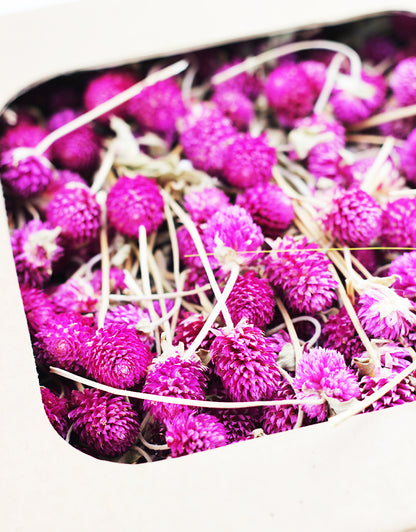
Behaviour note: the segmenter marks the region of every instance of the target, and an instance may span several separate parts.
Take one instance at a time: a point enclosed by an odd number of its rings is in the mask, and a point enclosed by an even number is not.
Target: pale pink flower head
[[[409,57],[400,61],[396,66],[391,77],[390,84],[394,95],[396,99],[401,106],[408,106],[416,103],[416,57]]]
[[[295,405],[285,405],[281,406],[276,406],[264,407],[261,419],[261,426],[266,434],[272,434],[291,430],[295,427],[298,417],[298,407]],[[296,395],[293,389],[287,381],[281,380],[273,397],[273,400],[296,400]]]
[[[139,232],[139,228],[142,224],[146,229],[147,233],[153,233],[161,224],[164,217],[164,202],[158,186],[154,180],[138,174],[135,178],[129,178],[126,176],[121,176],[109,191],[107,199],[107,208],[108,218],[112,226],[122,234],[132,238],[138,238]]]
[[[82,392],[73,390],[71,400],[72,408],[68,415],[71,422],[73,431],[78,437],[81,445],[100,456],[117,456],[122,454],[135,443],[139,432],[139,420],[137,414],[127,399],[94,389],[87,389]]]
[[[382,219],[382,230],[380,238],[382,244],[386,246],[401,247],[416,247],[416,198],[402,198],[388,203],[384,209]]]
[[[45,157],[32,155],[20,156],[18,151],[25,148],[18,148],[5,151],[0,158],[0,178],[6,186],[8,190],[17,196],[27,199],[38,195],[46,189],[52,179],[52,169],[49,162]]]
[[[416,298],[416,250],[408,253],[404,253],[393,260],[388,271],[388,275],[397,275],[398,277],[394,283],[393,287],[399,295],[409,298]]]
[[[230,201],[227,195],[220,189],[212,187],[213,188],[204,188],[201,190],[192,191],[184,195],[184,206],[194,222],[198,225],[205,222],[220,209],[230,204]]]
[[[412,361],[410,350],[397,343],[390,341],[384,343],[384,342],[377,345],[377,351],[380,357],[380,361],[382,368],[375,374],[384,375],[388,372],[394,372],[399,373],[409,366]]]
[[[230,119],[233,124],[238,130],[245,131],[253,121],[255,116],[254,106],[251,100],[242,93],[236,90],[217,90],[214,94],[211,100],[213,102],[217,105],[224,115]]]
[[[220,423],[216,417],[208,414],[197,414],[190,412],[182,412],[166,422],[166,442],[172,453],[172,457],[177,457],[204,451],[227,445],[228,441],[225,427]]]
[[[294,383],[294,387],[299,390],[296,395],[301,399],[316,399],[328,397],[336,399],[340,401],[347,401],[353,398],[359,397],[360,393],[357,378],[353,372],[347,368],[344,358],[337,350],[318,347],[305,351],[302,357],[298,362]],[[327,406],[324,402],[322,405],[302,405],[302,408],[310,418],[317,418],[318,421],[323,421],[327,415]]]
[[[64,312],[68,311],[82,313],[80,314],[95,312],[98,306],[98,298],[91,283],[83,278],[76,277],[68,279],[65,283],[60,284],[52,296],[52,300],[59,312]]]
[[[62,438],[65,438],[69,427],[68,413],[69,411],[69,401],[64,397],[59,397],[47,388],[41,386],[40,390],[43,404],[47,417],[54,428]]]

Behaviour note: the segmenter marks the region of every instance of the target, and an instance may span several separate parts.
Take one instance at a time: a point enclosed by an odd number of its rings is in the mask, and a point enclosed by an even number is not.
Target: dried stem
[[[371,128],[382,124],[406,118],[412,117],[416,115],[416,104],[412,105],[395,109],[375,115],[363,121],[356,124],[350,126],[349,129],[351,131],[359,131],[365,129]]]
[[[152,462],[152,459],[148,453],[144,450],[137,446],[133,446],[132,445],[131,450],[135,450],[137,452],[146,459],[147,462]]]
[[[314,114],[321,114],[323,111],[327,103],[332,91],[336,81],[336,78],[338,74],[343,61],[344,61],[344,55],[337,53],[333,58],[329,66],[326,71],[326,78],[325,83],[317,101],[316,102],[314,108]]]
[[[146,447],[151,450],[169,450],[169,446],[167,444],[161,445],[153,444],[149,442],[146,440],[141,432],[140,431],[138,437],[141,443]]]
[[[383,173],[381,171],[382,166],[384,165],[390,155],[392,150],[394,146],[394,141],[393,137],[387,137],[384,143],[374,161],[372,165],[367,172],[361,184],[361,189],[370,194],[374,193],[380,184],[384,177]]]
[[[103,186],[111,170],[115,157],[114,151],[110,148],[105,154],[101,162],[100,167],[95,174],[94,179],[90,188],[92,194],[96,194]]]
[[[106,194],[102,191],[98,196],[99,202],[101,206],[101,222],[100,237],[101,259],[101,297],[97,321],[98,329],[104,327],[105,318],[109,305],[110,283],[110,263],[107,230],[107,223],[106,206],[105,202]]]
[[[280,298],[277,298],[276,301],[280,312],[284,320],[292,343],[294,349],[296,366],[302,356],[302,348],[299,341],[293,322],[282,301]]]
[[[355,142],[360,143],[380,145],[384,144],[386,137],[377,135],[355,134],[347,134],[346,138],[348,142]],[[401,146],[405,143],[402,139],[393,138],[393,142],[395,146]]]
[[[207,291],[211,289],[211,285],[207,284],[200,287],[187,291],[167,292],[161,293],[157,293],[146,296],[144,294],[138,295],[133,295],[111,294],[109,299],[116,301],[122,301],[131,302],[147,300],[158,300],[162,298],[167,299],[173,299],[180,298],[191,295],[195,295],[201,292]]]

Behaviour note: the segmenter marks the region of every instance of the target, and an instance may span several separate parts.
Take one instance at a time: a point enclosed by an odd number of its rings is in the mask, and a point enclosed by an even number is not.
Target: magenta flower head
[[[125,283],[125,275],[122,269],[117,267],[110,267],[109,277],[110,285],[110,289],[111,293],[116,293],[121,292],[127,288],[127,286]],[[94,271],[91,281],[91,285],[96,292],[100,292],[102,287],[102,273],[101,269]]]
[[[133,329],[123,324],[114,324],[96,331],[95,336],[91,337],[85,346],[85,366],[88,376],[103,384],[123,389],[133,388],[142,380],[152,359],[152,355],[149,349],[138,337]]]
[[[224,271],[228,270],[229,263],[229,259],[240,264],[248,265],[255,261],[258,257],[260,249],[264,241],[264,237],[259,226],[254,223],[249,213],[244,209],[238,206],[230,206],[224,208],[216,213],[209,219],[204,228],[202,238],[206,249],[208,253],[214,252],[215,256],[209,256],[211,264],[215,267],[221,266]]]
[[[387,89],[386,83],[382,75],[371,75],[362,71],[362,77],[363,85],[350,88],[340,89],[335,90],[330,100],[336,118],[345,124],[349,125],[364,120],[380,108],[384,102]]]
[[[273,354],[268,347],[266,340],[261,330],[253,325],[249,324],[244,319],[231,331],[225,328],[219,331],[217,338],[213,342],[210,350],[215,372],[221,379],[228,396],[234,401],[255,401],[271,398],[275,392],[281,377]]]
[[[173,344],[178,346],[181,342],[186,350],[189,347],[197,336],[205,323],[206,319],[202,314],[196,314],[188,312],[178,323],[175,329],[175,335],[173,339]],[[211,343],[215,338],[215,334],[210,331],[202,342],[199,348],[209,350]],[[218,329],[217,325],[215,323],[211,329]]]
[[[344,306],[342,307],[337,314],[329,315],[327,320],[322,329],[322,334],[323,346],[329,349],[336,350],[343,355],[347,364],[350,364],[353,358],[359,356],[365,349],[347,312]]]
[[[253,438],[253,432],[257,427],[254,409],[226,409],[222,410],[216,409],[211,409],[210,413],[218,419],[225,428],[229,443],[247,440]]]
[[[21,147],[25,148],[34,147],[47,136],[47,132],[43,127],[26,121],[17,123],[19,124],[14,127],[9,129],[0,139],[0,151],[3,152],[14,148]]]
[[[183,412],[178,414],[166,423],[166,442],[172,453],[173,458],[212,449],[226,445],[228,442],[225,426],[220,423],[216,417],[208,414],[197,414],[190,412]]]
[[[54,228],[48,223],[42,222],[39,220],[32,220],[20,229],[15,229],[11,236],[11,242],[17,274],[20,281],[24,285],[41,287],[46,282],[50,279],[54,265],[61,257],[63,253],[63,248],[61,247],[60,228]]]
[[[177,231],[177,236],[180,259],[185,266],[192,268],[203,269],[203,265],[194,242],[188,230],[185,226],[180,226]]]
[[[414,116],[412,116],[377,125],[377,127],[383,136],[392,136],[401,139],[406,139],[411,132],[416,126],[416,120]],[[390,97],[385,103],[381,110],[383,112],[392,111],[400,108],[401,106],[394,97]]]
[[[416,315],[413,311],[415,307],[412,301],[404,297],[399,296],[393,289],[388,289],[382,286],[371,287],[361,294],[358,303],[358,316],[363,327],[367,333],[375,338],[382,338],[396,340],[401,336],[406,336],[416,325]]]
[[[393,406],[415,401],[416,399],[416,390],[414,386],[408,378],[405,378],[390,391],[365,409],[365,412],[376,411]],[[374,377],[368,376],[363,376],[360,382],[360,388],[363,399],[371,395],[378,390],[396,376],[396,373],[388,370],[386,371],[381,370],[380,375]]]
[[[52,179],[52,169],[50,163],[45,157],[26,154],[25,156],[21,150],[25,150],[25,148],[16,148],[5,152],[1,155],[0,162],[0,178],[10,191],[17,196],[27,199],[37,195],[44,191],[47,187]]]
[[[56,313],[56,309],[54,305],[43,291],[37,288],[21,285],[20,290],[26,317],[28,323],[30,334],[33,335],[44,325],[55,318]]]
[[[69,409],[69,401],[64,397],[59,397],[45,387],[41,386],[40,390],[43,404],[47,417],[54,428],[62,438],[65,438],[68,431],[69,425],[68,415]]]
[[[388,275],[395,275],[398,277],[392,286],[398,294],[408,298],[416,298],[416,250],[408,253],[404,253],[398,257],[392,262],[388,271]]]
[[[399,151],[401,166],[401,168],[407,179],[409,181],[414,184],[416,183],[416,129],[413,129],[406,140],[404,144]]]
[[[402,106],[412,105],[416,103],[416,57],[409,57],[400,61],[396,66],[391,77],[390,84],[394,95],[398,103]]]
[[[249,270],[238,277],[234,286],[227,300],[227,307],[230,313],[232,320],[235,325],[244,317],[248,322],[259,328],[263,328],[271,322],[274,316],[275,302],[273,291],[267,279],[259,278],[254,270]]]
[[[92,320],[77,313],[69,313],[59,314],[39,328],[34,345],[37,358],[42,362],[48,365],[56,366],[69,371],[77,372],[83,369],[84,365],[84,345],[93,333],[92,325]]]
[[[353,398],[361,396],[357,379],[352,370],[348,369],[342,355],[337,350],[322,348],[314,348],[309,351],[304,353],[302,357],[298,362],[294,383],[294,387],[300,391],[296,392],[299,399],[334,398],[340,401],[347,401]],[[327,406],[324,402],[322,405],[302,405],[302,408],[310,418],[317,418],[318,421],[323,421],[327,415]]]
[[[251,100],[242,93],[236,90],[217,90],[214,94],[211,100],[213,102],[217,105],[223,114],[230,119],[234,126],[239,130],[246,131],[255,116],[254,106]]]
[[[309,243],[305,237],[296,240],[292,237],[286,236],[281,239],[277,239],[273,244],[273,251],[264,259],[265,269],[265,274],[273,286],[279,290],[290,308],[299,312],[312,315],[329,308],[334,300],[337,284],[330,271],[330,261],[323,252],[317,250],[318,246],[314,243]]]
[[[120,93],[129,88],[137,82],[136,76],[131,72],[126,70],[114,69],[99,75],[92,79],[87,86],[84,95],[84,104],[87,111],[94,108]],[[107,123],[110,116],[114,114],[123,118],[128,118],[128,108],[127,104],[123,104],[109,112],[99,117],[98,120],[103,123]]]
[[[86,186],[73,182],[61,188],[47,206],[46,217],[49,223],[55,227],[61,227],[61,236],[65,246],[72,249],[77,248],[90,243],[97,237],[101,223],[101,209],[95,197]]]
[[[357,188],[352,188],[348,190],[338,190],[333,198],[330,211],[325,214],[322,220],[325,230],[329,232],[333,238],[337,239],[341,244],[351,246],[368,246],[372,241],[378,237],[381,231],[381,225],[382,209],[372,197],[364,191]]]
[[[205,222],[219,210],[224,207],[228,206],[230,203],[228,196],[220,189],[212,187],[213,188],[204,188],[201,190],[192,191],[184,195],[184,206],[194,222],[198,225]]]
[[[179,122],[180,142],[183,148],[185,156],[191,161],[195,168],[203,170],[211,174],[216,175],[221,174],[223,168],[226,149],[228,145],[232,142],[237,134],[236,130],[229,119],[216,107],[211,107],[206,104],[199,104],[191,109],[191,111]]]
[[[383,212],[382,221],[382,230],[380,238],[383,245],[397,247],[416,247],[416,198],[401,198],[387,204]]]
[[[206,367],[202,365],[201,361],[196,354],[189,354],[184,353],[183,346],[179,346],[168,349],[165,346],[161,355],[153,360],[153,362],[148,371],[143,389],[143,392],[160,396],[182,398],[196,400],[205,400],[204,388],[206,387]],[[165,403],[154,401],[145,401],[143,405],[145,409],[153,416],[155,420],[165,423],[179,413],[186,411],[192,411],[194,408],[170,403]]]
[[[288,228],[294,219],[294,211],[291,199],[275,184],[271,183],[264,183],[246,189],[243,194],[237,196],[236,204],[246,209],[252,217],[254,222],[261,228],[263,233],[266,237],[275,238]]]
[[[295,427],[298,417],[298,407],[294,405],[285,405],[279,406],[264,407],[261,419],[261,426],[266,434],[272,434],[291,430]],[[296,395],[293,389],[288,382],[281,380],[275,393],[272,400],[296,400]]]
[[[262,92],[263,86],[262,80],[256,74],[252,74],[248,72],[243,72],[215,86],[216,92],[222,92],[235,91],[240,93],[252,100],[256,99],[260,94]],[[216,71],[216,74],[227,71],[231,67],[240,64],[242,61],[237,59],[224,65]]]
[[[378,370],[378,377],[388,371],[397,373],[400,372],[409,366],[412,360],[410,350],[397,343],[389,341],[389,342],[381,343],[375,347],[380,357],[380,361],[382,368]]]
[[[71,400],[73,407],[68,416],[73,425],[73,431],[78,437],[81,445],[100,456],[117,456],[122,454],[135,443],[139,432],[139,421],[138,416],[132,406],[125,398],[106,393],[99,390],[87,389],[82,392],[73,390]]]
[[[70,278],[65,283],[60,284],[52,296],[52,300],[59,312],[64,312],[68,311],[82,313],[80,314],[94,312],[97,310],[98,302],[97,294],[95,292],[90,282],[83,278]]]
[[[161,134],[169,138],[176,132],[176,120],[185,114],[185,108],[180,89],[176,82],[172,78],[159,82],[151,86],[147,87],[127,103],[129,115],[141,126],[145,129]]]
[[[266,141],[265,135],[254,137],[248,133],[238,135],[225,151],[223,174],[228,183],[239,188],[246,188],[267,182],[272,176],[272,166],[277,163],[276,154],[276,150],[268,145]]]
[[[136,304],[132,303],[130,304],[119,305],[111,309],[106,313],[104,325],[108,327],[113,324],[122,324],[136,331],[136,333],[142,342],[151,350],[155,342],[152,335],[135,329],[141,323],[150,323],[150,316],[148,310],[139,308]]]
[[[138,238],[139,228],[142,224],[146,229],[146,233],[153,233],[161,224],[164,217],[164,202],[158,186],[153,179],[138,175],[134,178],[130,178],[122,175],[109,191],[107,199],[107,206],[108,218],[112,226],[122,234],[132,238]]]

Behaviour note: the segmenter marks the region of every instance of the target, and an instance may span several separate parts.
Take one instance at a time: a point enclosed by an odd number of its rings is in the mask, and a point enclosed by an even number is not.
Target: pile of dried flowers
[[[331,419],[338,421],[363,411],[376,410],[416,400],[416,366],[416,221],[416,18],[398,15],[379,19],[375,25],[350,24],[338,30],[346,39],[331,39],[331,30],[300,33],[188,54],[179,60],[147,63],[53,80],[19,98],[3,113],[0,170],[8,208],[12,247],[40,380],[44,408],[55,430],[75,447],[96,457],[134,463],[175,457]]]

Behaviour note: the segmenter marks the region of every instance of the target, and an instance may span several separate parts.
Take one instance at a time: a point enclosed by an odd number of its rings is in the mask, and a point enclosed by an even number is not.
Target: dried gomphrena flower
[[[329,315],[327,320],[322,329],[322,337],[323,347],[330,349],[335,349],[343,355],[347,364],[350,364],[353,358],[359,356],[365,349],[349,316],[344,306],[335,314]]]
[[[264,407],[261,419],[261,426],[266,434],[272,434],[292,430],[295,426],[298,419],[298,407],[295,405],[280,405],[276,406]],[[293,389],[288,382],[281,380],[273,397],[273,400],[296,400],[296,395]]]
[[[257,427],[257,421],[255,409],[226,409],[222,410],[220,409],[213,409],[209,412],[218,419],[225,428],[229,443],[233,443],[239,441],[244,441],[253,438],[253,432]]]
[[[97,311],[98,301],[98,297],[93,288],[92,284],[84,278],[75,277],[69,279],[64,283],[60,284],[52,296],[52,300],[59,312],[66,312],[70,311],[85,314]]]
[[[211,101],[216,104],[224,115],[230,119],[233,124],[238,130],[245,131],[253,121],[255,117],[254,103],[241,92],[234,90],[217,90],[212,97]]]
[[[150,325],[150,315],[147,309],[142,309],[133,303],[128,304],[119,305],[108,310],[105,317],[104,326],[107,327],[113,324],[122,324],[136,331],[136,333],[142,342],[150,349],[154,346],[154,340],[152,334],[140,330],[140,324],[146,324]],[[139,330],[135,329],[139,326]]]
[[[47,132],[45,128],[27,121],[23,121],[18,123],[15,127],[9,129],[0,139],[0,151],[3,152],[11,149],[20,147],[25,148],[34,147],[47,136]]]
[[[186,350],[189,347],[195,339],[204,325],[207,318],[202,314],[198,314],[187,312],[182,319],[179,320],[175,330],[175,335],[173,339],[173,344],[178,346],[181,342]],[[200,345],[201,349],[209,350],[211,344],[215,337],[215,330],[219,327],[214,323],[210,330]]]
[[[414,386],[407,377],[400,382],[391,390],[379,399],[373,402],[370,406],[366,408],[364,412],[376,411],[397,405],[408,403],[416,400],[416,390]],[[396,373],[391,371],[385,371],[381,370],[380,374],[376,376],[363,376],[360,382],[360,388],[363,399],[373,394],[395,377]]]
[[[26,317],[28,323],[30,334],[33,335],[38,332],[40,328],[51,320],[53,320],[56,314],[56,310],[55,306],[45,293],[41,289],[22,285],[20,289],[22,299]]]
[[[200,190],[191,191],[184,195],[184,206],[194,222],[198,225],[205,222],[219,210],[229,205],[230,201],[227,195],[222,190],[212,187],[210,188],[204,188]]]
[[[409,57],[400,61],[396,66],[391,77],[390,84],[396,99],[401,106],[406,106],[416,104],[416,57]]]
[[[400,198],[400,199],[387,203],[383,211],[382,220],[382,229],[380,237],[381,243],[386,246],[401,247],[416,247],[416,198]]]
[[[408,298],[416,298],[416,250],[408,253],[404,253],[392,261],[388,271],[388,275],[396,275],[397,278],[393,285],[393,287],[398,294]]]
[[[401,167],[401,169],[410,183],[415,184],[416,182],[416,129],[413,129],[410,133],[403,145],[400,149],[399,152]]]
[[[31,154],[24,148],[17,148],[6,151],[2,154],[0,160],[0,177],[3,182],[10,191],[17,196],[27,199],[38,195],[45,190],[53,178],[52,168],[50,162],[44,157]]]
[[[64,397],[59,397],[47,388],[41,386],[41,395],[44,408],[47,416],[54,429],[55,429],[62,438],[66,437],[69,427],[69,421],[68,417],[69,407],[69,401]]]
[[[247,72],[243,72],[215,86],[216,92],[221,92],[236,91],[250,99],[255,100],[259,96],[263,89],[263,83],[258,74]],[[218,69],[215,74],[226,72],[228,69],[241,63],[241,59],[237,59],[225,64]]]

